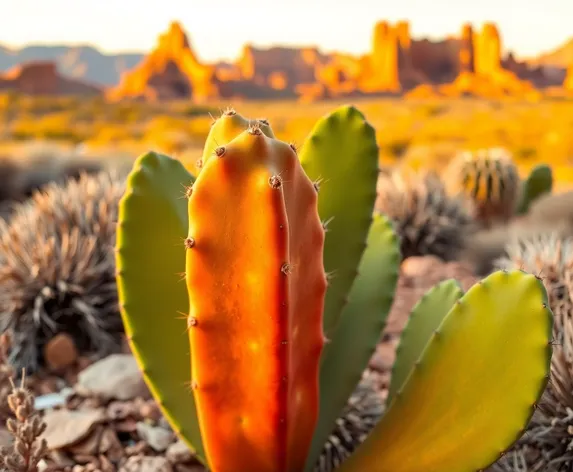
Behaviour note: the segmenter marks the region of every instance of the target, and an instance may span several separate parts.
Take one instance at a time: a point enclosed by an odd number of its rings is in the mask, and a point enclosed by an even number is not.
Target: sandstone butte
[[[5,73],[0,75],[0,92],[3,90],[16,90],[21,93],[29,95],[98,95],[102,93],[102,88],[84,82],[65,77],[59,74],[55,63],[48,61],[36,61],[16,66]]]
[[[409,23],[404,20],[393,25],[381,20],[374,27],[369,53],[358,57],[339,53],[325,54],[315,47],[290,48],[286,47],[257,48],[249,44],[244,46],[237,61],[233,63],[205,64],[199,59],[181,25],[174,21],[160,37],[154,49],[134,68],[124,73],[119,84],[105,91],[106,98],[111,101],[130,99],[152,100],[191,99],[196,102],[206,102],[216,98],[231,99],[297,98],[306,101],[328,98],[374,95],[405,95],[409,97],[448,96],[480,96],[490,98],[513,96],[535,99],[541,97],[541,89],[557,85],[562,89],[573,90],[573,64],[564,83],[561,76],[558,82],[540,66],[533,67],[516,60],[511,53],[502,58],[502,42],[497,26],[488,22],[477,32],[470,23],[462,26],[460,37],[448,37],[440,41],[411,39]],[[58,76],[56,70],[46,71],[46,64],[32,64],[0,76],[0,88],[14,87],[24,92],[41,90],[45,93],[96,93],[93,86]],[[51,79],[34,79],[30,71],[37,70]]]

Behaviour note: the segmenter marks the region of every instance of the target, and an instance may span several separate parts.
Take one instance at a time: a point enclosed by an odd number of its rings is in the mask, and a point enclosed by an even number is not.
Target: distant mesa
[[[471,24],[463,25],[460,36],[436,41],[411,38],[409,22],[404,21],[393,24],[382,20],[374,26],[369,54],[358,56],[335,53],[327,54],[314,47],[291,48],[287,47],[258,48],[249,44],[244,46],[236,62],[207,64],[201,61],[181,25],[176,22],[171,23],[167,31],[160,35],[154,49],[135,66],[124,71],[115,85],[100,88],[78,80],[66,79],[58,74],[53,63],[51,74],[59,78],[49,80],[60,85],[33,84],[34,79],[27,79],[27,88],[12,80],[11,87],[21,91],[45,89],[44,93],[103,93],[109,101],[130,100],[159,101],[177,99],[191,99],[196,102],[207,102],[214,99],[263,99],[282,98],[306,101],[340,97],[399,95],[410,97],[447,96],[479,96],[492,98],[505,96],[538,97],[544,89],[556,88],[573,92],[573,59],[567,73],[566,68],[519,61],[510,53],[503,58],[501,36],[495,24],[486,22],[478,32]],[[33,64],[24,64],[20,69],[33,68]]]
[[[30,95],[98,95],[102,93],[101,88],[81,81],[63,77],[57,70],[56,64],[48,61],[38,62],[33,61],[20,65],[14,67],[4,74],[0,74],[0,91],[7,90],[16,90],[19,92]]]

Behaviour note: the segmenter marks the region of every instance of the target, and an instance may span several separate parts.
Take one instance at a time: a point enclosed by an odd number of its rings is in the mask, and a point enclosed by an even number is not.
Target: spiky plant
[[[554,352],[551,364],[551,378],[526,433],[518,443],[512,453],[501,459],[491,470],[496,471],[554,472],[572,470],[573,464],[573,289],[573,239],[560,237],[556,234],[547,234],[527,239],[514,239],[507,247],[508,256],[496,261],[497,268],[512,269],[516,268],[538,274],[542,279],[547,291],[550,306],[554,314]]]
[[[380,392],[375,389],[373,381],[366,377],[359,384],[348,400],[346,405],[340,416],[336,421],[336,426],[324,445],[321,455],[313,472],[333,472],[343,463],[366,438],[382,416],[384,409],[384,403]]]
[[[486,226],[499,221],[506,221],[514,214],[521,194],[521,185],[517,167],[511,155],[503,149],[499,148],[477,150],[476,152],[463,152],[456,156],[448,166],[446,170],[444,179],[446,191],[451,195],[465,195],[474,201],[476,209],[476,218]]]
[[[446,261],[456,259],[464,247],[464,242],[474,225],[472,206],[463,198],[448,196],[440,180],[436,175],[429,173],[418,174],[401,171],[380,174],[378,182],[378,195],[376,203],[376,210],[384,214],[393,222],[394,228],[400,239],[400,249],[403,258],[424,255],[435,255]]]
[[[82,175],[79,180],[70,180],[63,188],[54,183],[33,194],[32,198],[17,206],[9,223],[0,219],[0,331],[11,333],[12,347],[8,360],[16,369],[25,368],[34,372],[43,362],[43,350],[47,342],[57,333],[66,332],[72,336],[80,352],[103,354],[115,351],[120,345],[120,334],[123,330],[117,303],[113,249],[119,200],[124,190],[123,180],[118,174],[102,173],[95,176]]]

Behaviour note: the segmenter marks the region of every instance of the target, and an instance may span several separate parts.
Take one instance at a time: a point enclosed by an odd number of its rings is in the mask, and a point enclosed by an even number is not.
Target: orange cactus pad
[[[287,472],[303,470],[317,420],[319,396],[318,377],[320,357],[323,347],[322,315],[327,284],[323,261],[324,232],[318,213],[316,188],[304,172],[294,149],[284,142],[266,136],[257,125],[244,131],[223,147],[219,147],[206,163],[189,194],[189,233],[186,242],[186,278],[190,306],[188,322],[191,353],[192,387],[196,401],[201,432],[209,466],[213,472],[255,471],[260,472]]]

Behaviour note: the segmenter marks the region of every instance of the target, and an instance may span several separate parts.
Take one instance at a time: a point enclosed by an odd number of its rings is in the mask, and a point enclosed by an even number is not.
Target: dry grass
[[[573,182],[573,100],[547,98],[542,102],[480,100],[476,99],[446,100],[358,99],[351,100],[375,127],[381,151],[380,157],[383,164],[403,164],[416,168],[441,169],[457,150],[496,146],[505,147],[515,155],[523,174],[539,162],[550,163],[555,170],[559,185],[568,186]],[[128,103],[107,105],[102,99],[54,98],[34,98],[12,94],[0,97],[0,152],[23,157],[30,153],[30,143],[48,143],[62,149],[62,153],[111,161],[128,160],[145,151],[152,149],[173,155],[184,161],[195,162],[211,123],[210,114],[216,115],[230,103],[224,102],[201,106],[183,102],[163,104]],[[317,119],[344,102],[323,102],[310,104],[274,101],[270,102],[233,102],[234,106],[245,116],[268,119],[279,138],[301,144]]]

